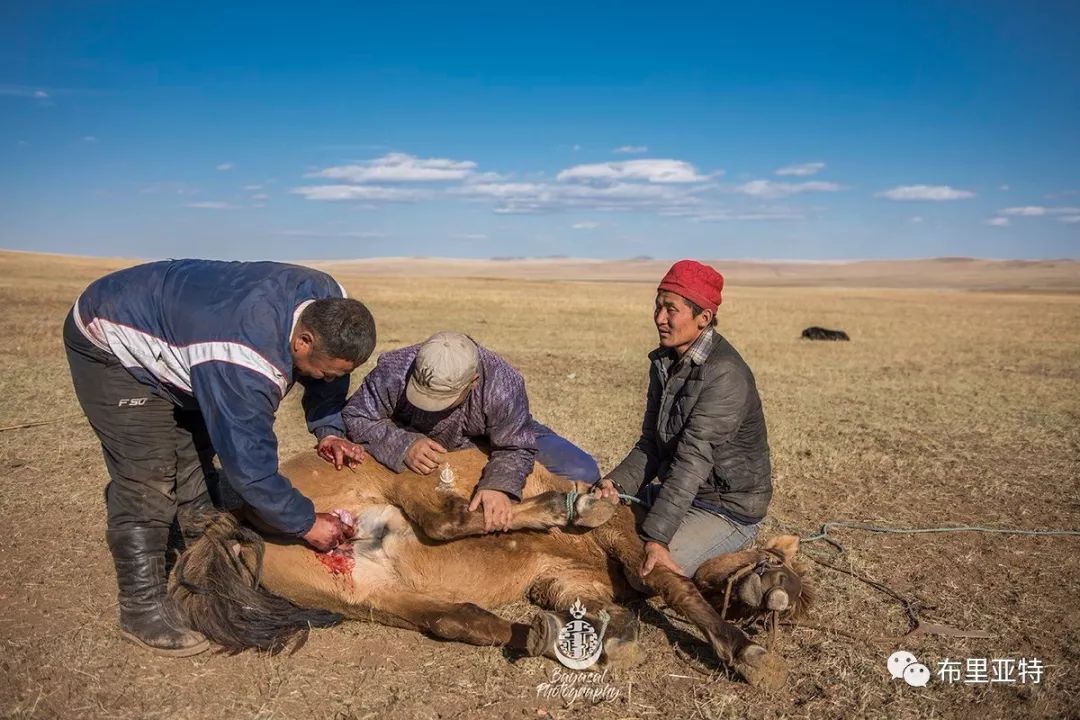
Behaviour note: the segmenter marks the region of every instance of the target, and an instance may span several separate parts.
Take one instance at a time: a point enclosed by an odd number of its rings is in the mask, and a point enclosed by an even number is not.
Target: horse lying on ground
[[[548,609],[564,612],[579,598],[593,618],[603,609],[607,626],[603,647],[609,665],[628,666],[640,662],[636,614],[617,604],[654,592],[705,635],[717,658],[753,685],[776,687],[786,680],[785,664],[720,614],[745,618],[766,613],[801,614],[810,594],[792,563],[799,539],[791,535],[778,538],[761,548],[710,559],[692,579],[658,567],[643,580],[638,576],[645,557],[631,508],[587,493],[587,488],[552,474],[537,463],[512,514],[512,533],[484,534],[482,512],[468,512],[468,501],[488,457],[474,449],[451,453],[439,479],[391,471],[370,460],[354,471],[336,471],[310,452],[284,463],[281,471],[324,512],[345,510],[354,522],[352,541],[330,553],[319,553],[294,540],[260,536],[225,513],[216,513],[204,523],[203,533],[178,560],[171,585],[173,596],[192,626],[226,649],[238,651],[251,646],[276,651],[310,626],[326,626],[344,618],[370,620],[471,644],[503,646],[528,655],[551,655],[562,622],[556,614],[541,611],[530,624],[509,622],[489,609],[526,599]]]

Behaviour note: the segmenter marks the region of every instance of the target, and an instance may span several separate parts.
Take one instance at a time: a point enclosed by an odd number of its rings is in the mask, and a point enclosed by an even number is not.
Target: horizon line
[[[1032,258],[1008,258],[956,255],[902,257],[898,258],[841,258],[831,259],[708,257],[687,258],[683,256],[659,257],[644,255],[612,258],[560,255],[532,256],[505,256],[471,257],[422,255],[389,255],[383,256],[327,258],[294,258],[279,261],[301,264],[326,263],[348,263],[430,261],[465,263],[486,262],[504,264],[516,262],[546,263],[565,262],[577,262],[593,264],[643,262],[672,262],[682,259],[698,259],[704,262],[760,264],[805,264],[812,265],[874,263],[930,262],[1008,262],[1041,263],[1080,262],[1080,257]],[[184,257],[145,257],[12,249],[0,247],[0,253],[105,260],[141,260],[150,262],[158,260],[185,259]]]

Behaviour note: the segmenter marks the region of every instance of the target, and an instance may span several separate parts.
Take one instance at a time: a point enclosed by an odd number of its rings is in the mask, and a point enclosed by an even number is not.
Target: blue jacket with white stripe
[[[278,472],[278,447],[273,425],[278,405],[296,380],[306,387],[303,404],[309,430],[319,436],[345,434],[341,414],[350,382],[348,375],[328,383],[294,375],[290,342],[295,324],[309,300],[344,297],[344,289],[329,275],[309,268],[272,262],[243,263],[196,260],[172,260],[150,263],[112,273],[92,283],[76,301],[74,317],[79,328],[94,345],[115,356],[135,378],[178,406],[200,409],[214,447],[232,485],[268,524],[285,533],[303,534],[314,522],[314,505]]]

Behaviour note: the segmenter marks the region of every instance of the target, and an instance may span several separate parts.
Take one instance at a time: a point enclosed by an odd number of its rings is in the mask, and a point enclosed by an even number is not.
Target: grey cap
[[[418,350],[406,388],[406,399],[413,405],[422,410],[433,412],[444,410],[454,404],[477,375],[479,366],[479,353],[476,343],[465,334],[452,332],[440,332],[427,339]]]

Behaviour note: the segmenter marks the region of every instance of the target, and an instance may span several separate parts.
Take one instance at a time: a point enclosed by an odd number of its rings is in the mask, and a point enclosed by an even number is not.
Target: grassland
[[[956,534],[921,536],[835,531],[849,552],[840,557],[818,542],[805,551],[873,578],[926,605],[925,620],[992,632],[992,640],[926,636],[869,643],[824,630],[784,631],[777,647],[793,668],[788,687],[769,695],[733,681],[713,663],[688,628],[654,605],[641,612],[648,664],[611,678],[622,697],[588,708],[537,698],[535,689],[555,669],[547,660],[506,658],[500,651],[439,642],[408,632],[358,622],[316,633],[294,656],[214,655],[171,661],[137,651],[114,633],[115,583],[105,543],[102,492],[107,480],[99,448],[74,399],[60,341],[61,322],[74,297],[91,279],[125,262],[0,253],[0,399],[0,426],[62,417],[53,425],[0,433],[0,714],[13,717],[354,718],[628,718],[1077,717],[1080,712],[1080,539]],[[1075,262],[1047,276],[983,267],[973,280],[910,282],[921,273],[906,267],[895,282],[853,275],[823,286],[821,277],[743,283],[730,268],[719,327],[754,368],[768,418],[776,490],[766,533],[814,531],[825,520],[860,520],[898,526],[970,524],[1024,528],[1080,528],[1080,280]],[[420,340],[438,329],[463,330],[510,359],[525,374],[535,415],[595,454],[604,470],[616,464],[637,436],[646,382],[646,354],[655,342],[649,316],[655,279],[607,270],[577,276],[562,268],[501,279],[496,271],[420,271],[415,262],[396,265],[343,263],[332,268],[351,294],[368,302],[379,322],[379,352]],[[821,594],[812,622],[864,636],[894,638],[908,628],[899,604],[848,575],[814,565],[811,572]],[[889,679],[884,659],[902,647],[932,666],[943,659],[1040,657],[1048,668],[1040,685],[935,684],[919,690]],[[277,424],[283,455],[308,451],[297,395],[288,397]],[[852,343],[818,344],[799,341],[800,329],[813,324],[846,329]],[[524,618],[532,610],[522,604],[504,612]]]

